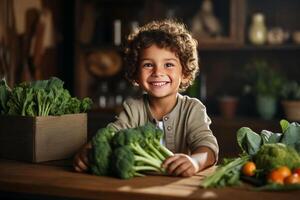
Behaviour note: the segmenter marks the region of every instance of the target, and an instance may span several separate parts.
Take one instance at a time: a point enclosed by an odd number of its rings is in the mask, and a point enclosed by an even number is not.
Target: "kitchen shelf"
[[[199,47],[199,51],[229,51],[233,50],[240,51],[262,51],[269,50],[284,51],[286,50],[291,51],[296,50],[300,50],[300,44],[293,44],[267,45],[269,44],[263,45],[259,45],[261,46],[255,45],[246,44],[244,45],[231,45],[221,44],[217,44],[215,45],[207,46],[203,47]]]
[[[217,99],[222,92],[231,91],[238,91],[243,84],[239,74],[242,68],[254,58],[260,58],[270,61],[270,66],[281,69],[283,75],[292,80],[300,76],[299,68],[300,64],[299,56],[300,44],[293,43],[291,38],[281,45],[271,45],[267,44],[259,46],[251,45],[247,38],[248,29],[253,13],[258,12],[262,12],[266,17],[266,24],[269,29],[278,26],[291,33],[296,30],[300,29],[300,25],[296,21],[300,16],[296,8],[300,6],[300,1],[294,0],[288,0],[284,1],[276,0],[226,0],[222,1],[212,1],[214,6],[214,13],[221,22],[224,28],[222,35],[215,38],[198,38],[201,73],[206,81],[205,89],[207,102],[204,103],[212,114],[219,114]],[[87,3],[94,3],[97,16],[94,35],[92,41],[84,45],[79,42],[79,31],[75,33],[75,53],[76,51],[75,60],[76,65],[75,72],[75,94],[80,97],[91,96],[97,95],[96,87],[108,78],[95,78],[86,70],[87,56],[88,52],[104,49],[114,49],[121,53],[121,46],[117,47],[113,45],[112,38],[114,20],[119,18],[122,22],[122,38],[123,40],[128,32],[130,23],[134,21],[142,25],[150,20],[170,17],[170,11],[173,11],[173,15],[187,24],[189,30],[191,27],[191,21],[196,12],[198,12],[203,0],[191,0],[187,1],[175,0],[105,0],[92,0],[88,1],[80,0],[76,0],[76,18],[75,22],[77,30],[81,30],[80,23],[82,19],[84,7]],[[247,109],[241,109],[239,114],[244,115],[257,117],[253,101],[242,99],[241,101],[242,107]],[[121,73],[116,77],[109,78],[112,83],[116,83],[124,75]],[[277,118],[283,115],[282,111],[278,111]],[[104,112],[104,110],[96,110],[99,112]],[[114,92],[113,87],[110,92]]]

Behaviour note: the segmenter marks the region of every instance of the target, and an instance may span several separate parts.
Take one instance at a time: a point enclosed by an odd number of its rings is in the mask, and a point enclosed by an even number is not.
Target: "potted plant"
[[[224,95],[219,98],[219,107],[222,118],[223,116],[226,119],[233,119],[235,117],[238,105],[238,101],[239,101],[238,97],[231,95]]]
[[[282,86],[282,77],[276,69],[272,69],[266,61],[261,59],[257,59],[247,65],[247,69],[246,74],[247,78],[250,80],[247,88],[255,95],[256,103],[256,107],[259,114],[263,119],[272,119],[276,113],[277,109],[277,100],[280,95],[280,91]]]
[[[281,102],[286,116],[288,120],[295,121],[300,121],[300,85],[298,82],[294,81],[288,81],[284,83],[281,92],[282,100]]]

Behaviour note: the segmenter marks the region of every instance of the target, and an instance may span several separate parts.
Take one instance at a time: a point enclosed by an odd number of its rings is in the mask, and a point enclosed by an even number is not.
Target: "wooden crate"
[[[77,150],[87,141],[87,113],[82,114],[73,114],[58,116],[34,117],[12,116],[0,116],[0,157],[2,158],[27,161],[32,162],[38,162],[71,158]]]

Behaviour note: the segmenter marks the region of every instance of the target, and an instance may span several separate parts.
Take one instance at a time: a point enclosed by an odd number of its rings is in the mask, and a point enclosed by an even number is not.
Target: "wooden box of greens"
[[[38,162],[54,160],[65,159],[72,157],[77,150],[87,141],[87,113],[82,113],[80,114],[70,114],[58,116],[41,116],[33,117],[0,115],[0,157],[3,158],[33,162]]]

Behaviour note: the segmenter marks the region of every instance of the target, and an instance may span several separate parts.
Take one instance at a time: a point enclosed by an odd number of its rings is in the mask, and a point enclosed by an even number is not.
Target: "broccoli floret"
[[[300,157],[296,150],[281,143],[274,143],[272,144],[268,144],[262,145],[260,149],[254,157],[254,160],[258,169],[263,169],[267,172],[273,169],[277,168],[281,166],[287,166],[291,169],[295,168],[300,166]]]
[[[144,142],[144,147],[148,149],[154,157],[158,158],[162,161],[164,161],[166,157],[169,157],[173,155],[173,153],[159,143],[162,138],[163,134],[162,130],[161,130],[157,128],[152,124],[150,123],[145,124],[147,125],[142,126],[139,128],[144,138],[145,144]]]
[[[125,145],[129,146],[136,156],[137,155],[142,156],[150,161],[154,167],[160,167],[162,163],[162,160],[158,159],[152,155],[155,153],[149,149],[145,148],[144,148],[147,142],[151,142],[150,141],[146,141],[145,138],[138,128],[131,128],[129,129],[125,129],[115,134],[112,140],[112,145],[113,143],[114,147],[118,147],[125,146]]]
[[[110,127],[105,128],[99,129],[95,136],[92,139],[92,150],[89,156],[90,156],[91,167],[91,172],[99,176],[108,175],[110,174],[110,163],[112,151],[111,144],[111,140],[114,134],[115,134],[115,130]]]
[[[144,175],[138,172],[142,171],[152,171],[161,172],[160,167],[161,166],[153,167],[153,163],[149,160],[143,157],[139,156],[134,153],[133,152],[131,147],[126,145],[122,146],[115,149],[112,156],[112,169],[114,174],[118,177],[124,179],[128,179],[137,176],[142,176]]]
[[[120,178],[127,179],[136,176],[141,176],[143,171],[150,171],[154,172],[165,173],[165,170],[161,167],[162,163],[165,159],[174,154],[160,144],[160,140],[163,134],[153,125],[147,124],[147,125],[140,127],[120,130],[114,134],[114,128],[110,128],[100,129],[96,135],[92,140],[91,162],[91,170],[93,174],[100,175],[114,175]]]

